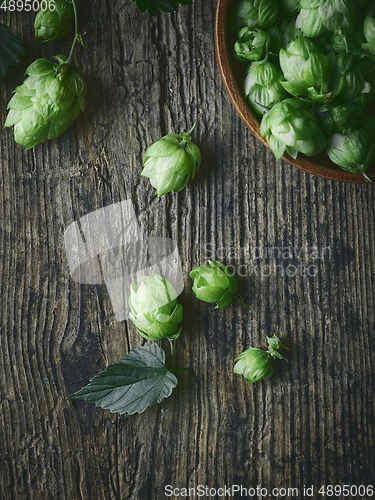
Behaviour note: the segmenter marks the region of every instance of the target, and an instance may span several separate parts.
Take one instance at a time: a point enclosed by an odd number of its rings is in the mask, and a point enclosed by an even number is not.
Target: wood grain
[[[14,142],[12,130],[2,131],[0,157],[0,429],[0,498],[5,500],[164,499],[164,486],[183,487],[238,485],[245,487],[298,488],[302,499],[303,485],[340,484],[372,484],[374,457],[374,291],[375,287],[374,186],[335,182],[309,175],[284,162],[278,164],[271,153],[247,130],[234,110],[222,84],[214,50],[215,2],[196,1],[172,14],[159,14],[155,19],[138,13],[133,2],[82,1],[79,6],[80,30],[85,33],[86,50],[77,47],[76,59],[88,84],[87,109],[61,137],[26,152]],[[70,278],[64,247],[64,230],[73,222],[93,210],[127,199],[132,200],[142,234],[176,239],[185,275],[183,334],[175,344],[176,354],[171,358],[167,342],[163,342],[169,367],[190,367],[192,372],[178,372],[179,383],[171,397],[140,415],[118,416],[86,404],[65,399],[108,365],[143,342],[131,323],[117,323],[104,285],[79,285]],[[202,166],[184,191],[157,198],[148,180],[140,176],[145,149],[164,134],[188,130],[196,120],[198,126],[192,137],[202,151]],[[189,271],[213,256],[237,269],[241,293],[250,310],[236,303],[221,311],[196,300],[190,292]],[[38,58],[69,52],[71,38],[43,45],[33,39],[33,16],[23,11],[12,16],[12,31],[22,39],[28,50],[19,68],[13,67],[0,88],[1,126],[5,121],[6,105],[29,63]],[[249,386],[233,372],[234,359],[247,347],[266,347],[266,335],[278,333],[289,347],[288,362],[276,362],[272,379]],[[109,185],[96,186],[94,166],[104,147],[107,156]],[[289,258],[285,251],[294,247],[296,253]]]

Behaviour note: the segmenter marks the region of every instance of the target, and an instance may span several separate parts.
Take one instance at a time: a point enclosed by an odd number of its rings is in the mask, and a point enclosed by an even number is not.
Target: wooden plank
[[[337,183],[310,176],[285,163],[278,164],[268,150],[255,140],[236,115],[226,95],[215,60],[213,34],[215,3],[194,0],[194,4],[154,19],[138,13],[133,2],[82,1],[78,9],[87,49],[77,48],[76,58],[88,85],[87,108],[63,136],[27,152],[14,143],[12,130],[2,132],[0,156],[0,395],[0,499],[149,499],[164,498],[165,486],[197,488],[198,484],[216,488],[228,485],[298,488],[300,498],[306,485],[339,484],[371,484],[373,480],[374,446],[374,199],[374,186]],[[71,403],[64,398],[143,341],[131,323],[116,321],[105,285],[79,285],[70,278],[64,246],[64,231],[72,222],[92,211],[130,198],[143,235],[170,237],[177,241],[185,276],[183,334],[176,343],[175,357],[170,356],[167,342],[162,341],[170,367],[190,367],[192,372],[178,372],[179,385],[169,399],[139,415],[121,417],[80,402]],[[200,146],[203,160],[195,178],[184,191],[157,198],[147,179],[140,177],[146,147],[166,133],[188,130],[196,120],[193,140]],[[220,311],[193,298],[188,272],[208,258],[218,258],[238,271],[241,293],[250,310],[236,303]],[[289,348],[287,363],[277,361],[272,379],[249,386],[233,372],[234,359],[245,347],[265,347],[267,335],[281,334]],[[27,52],[19,68],[12,68],[0,91],[2,126],[12,90],[22,82],[24,70],[36,57],[51,57],[56,53],[68,53],[71,39],[43,45],[33,39],[33,16],[24,12],[12,15],[12,31],[23,39]],[[107,156],[109,184],[96,188],[94,166],[104,147]]]

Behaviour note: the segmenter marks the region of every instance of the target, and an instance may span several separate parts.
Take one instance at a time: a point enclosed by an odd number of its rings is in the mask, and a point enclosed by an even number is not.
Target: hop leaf
[[[14,65],[20,65],[20,56],[25,55],[25,50],[20,40],[16,36],[11,33],[6,25],[0,23],[0,77],[6,76],[8,72],[9,66]]]
[[[152,16],[156,16],[159,10],[166,12],[172,12],[176,10],[178,4],[185,5],[191,5],[193,0],[132,0],[136,2],[136,6],[141,13],[143,13],[146,11]]]
[[[170,395],[178,382],[175,376],[165,367],[165,352],[155,342],[131,350],[128,355],[123,358],[116,364],[108,366],[105,371],[94,377],[89,384],[72,395],[68,396],[68,399],[81,400],[95,405],[104,409],[108,409],[113,413],[127,414],[141,413],[149,407],[157,404]]]

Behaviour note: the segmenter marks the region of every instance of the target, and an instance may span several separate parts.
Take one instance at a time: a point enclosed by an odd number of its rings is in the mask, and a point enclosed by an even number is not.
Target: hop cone
[[[337,132],[341,132],[348,120],[351,122],[364,112],[361,106],[348,103],[349,104],[329,105],[324,105],[316,109],[316,116],[319,124],[324,133],[331,134]]]
[[[180,334],[182,328],[178,326],[182,319],[183,314],[181,305],[177,303],[177,295],[172,285],[164,278],[154,273],[151,277],[143,277],[138,288],[133,282],[131,285],[131,293],[129,303],[131,310],[131,318],[140,334],[149,341],[154,341],[166,337],[170,340],[175,340]]]
[[[157,191],[159,197],[173,190],[177,192],[181,191],[186,185],[190,178],[194,177],[196,169],[196,164],[200,165],[201,159],[201,155],[199,149],[191,140],[190,134],[195,126],[188,133],[170,134],[165,136],[147,149],[143,164],[144,168],[141,175],[150,179],[151,184]]]
[[[299,11],[299,0],[279,0],[280,12],[288,19],[294,18],[298,15]]]
[[[264,52],[266,47],[270,42],[270,36],[265,32],[259,29],[250,30],[248,27],[243,27],[237,35],[237,40],[234,46],[234,55],[235,59],[242,61],[256,61],[260,60]]]
[[[229,30],[232,32],[237,32],[245,26],[251,29],[257,28],[266,29],[272,25],[277,19],[279,11],[279,5],[277,0],[240,0],[232,11],[229,18]]]
[[[297,99],[293,98],[289,98],[279,103],[275,104],[269,112],[263,116],[260,126],[260,134],[266,138],[278,161],[286,150],[292,157],[296,158],[298,151],[308,156],[313,156],[324,150],[326,146],[326,139],[318,124],[317,119],[309,111],[304,108],[304,104]]]
[[[49,139],[54,139],[59,136],[68,128],[78,115],[80,110],[84,111],[84,98],[86,94],[86,82],[79,74],[75,65],[71,64],[72,70],[66,64],[66,56],[55,56],[59,64],[45,59],[38,59],[29,66],[26,71],[27,77],[22,85],[16,87],[14,95],[8,104],[9,111],[4,127],[10,127],[14,125],[14,133],[15,141],[29,150],[39,143],[42,143]]]
[[[244,93],[248,100],[250,107],[259,119],[263,114],[264,107],[271,108],[275,103],[279,102],[288,97],[287,93],[280,83],[280,80],[282,75],[279,69],[272,63],[264,61],[258,61],[250,64],[247,70],[247,74],[244,81]]]
[[[199,300],[210,303],[216,303],[216,308],[223,308],[230,304],[234,299],[238,285],[236,277],[232,274],[229,271],[221,262],[208,260],[208,264],[197,267],[190,272],[190,276],[194,281],[192,291]]]
[[[363,108],[370,105],[374,99],[375,83],[375,72],[373,63],[366,58],[356,59],[353,54],[342,52],[336,58],[333,72],[332,87],[342,87],[335,100],[336,103],[350,103],[363,104]]]
[[[247,383],[254,383],[260,380],[266,380],[272,376],[274,359],[264,350],[256,348],[250,348],[242,353],[236,360],[236,363],[234,367],[234,373],[236,374],[243,375]]]
[[[328,91],[328,86],[331,76],[332,68],[334,61],[334,54],[332,51],[327,57],[323,51],[315,42],[304,37],[299,37],[294,41],[290,42],[286,49],[281,49],[279,53],[280,65],[286,81],[280,81],[286,91],[295,96],[302,96],[306,95],[316,100],[325,100],[329,98],[326,95]]]
[[[70,32],[72,25],[72,21],[74,14],[72,2],[68,0],[55,0],[55,10],[50,10],[50,2],[47,2],[48,9],[44,10],[40,10],[36,16],[34,24],[35,32],[35,38],[44,43],[53,41],[61,38]]]

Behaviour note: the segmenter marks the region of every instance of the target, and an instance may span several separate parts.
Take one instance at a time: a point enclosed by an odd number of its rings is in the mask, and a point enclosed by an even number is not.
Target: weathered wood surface
[[[62,137],[26,152],[14,142],[12,130],[6,129],[1,136],[0,213],[0,426],[0,499],[27,499],[164,499],[165,486],[184,487],[238,485],[248,488],[299,488],[298,498],[305,498],[302,485],[317,487],[323,484],[371,485],[374,480],[375,447],[374,424],[374,291],[375,287],[374,186],[337,183],[310,176],[284,163],[279,165],[268,150],[257,142],[237,117],[223,89],[214,55],[215,1],[195,0],[193,6],[180,7],[176,14],[140,15],[131,1],[81,1],[78,10],[87,49],[77,48],[76,59],[88,84],[87,109]],[[69,275],[63,236],[68,225],[93,210],[127,199],[132,200],[143,235],[172,237],[178,244],[185,275],[183,334],[176,343],[175,357],[170,357],[167,343],[163,343],[170,367],[189,367],[193,371],[178,373],[179,384],[169,399],[139,415],[119,416],[80,402],[69,402],[65,397],[87,383],[93,376],[143,342],[132,324],[115,320],[106,287],[75,284]],[[139,177],[146,147],[166,133],[188,130],[196,120],[195,140],[204,156],[200,170],[184,191],[157,198],[147,179]],[[191,295],[188,271],[213,256],[237,268],[243,299],[250,304],[250,311],[236,303],[221,311],[198,301]],[[266,336],[279,332],[289,347],[288,363],[277,362],[272,379],[249,386],[233,372],[234,359],[245,347],[265,347]],[[1,128],[12,91],[22,81],[25,67],[36,58],[69,52],[71,38],[44,46],[33,39],[33,15],[25,12],[12,15],[12,32],[21,37],[28,51],[19,68],[13,68],[1,85]],[[104,147],[108,158],[110,186],[96,187],[94,166]],[[300,256],[278,255],[272,248],[294,247]]]

